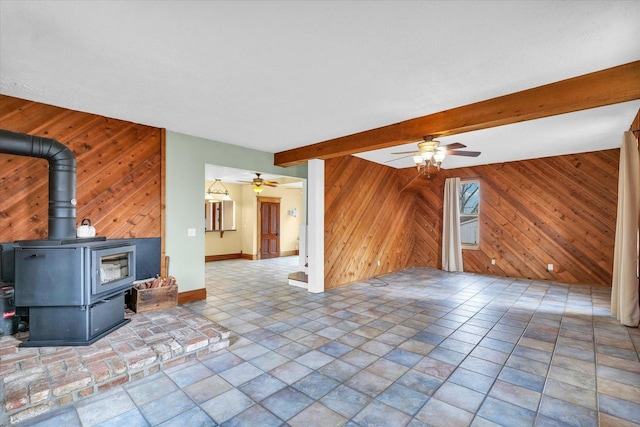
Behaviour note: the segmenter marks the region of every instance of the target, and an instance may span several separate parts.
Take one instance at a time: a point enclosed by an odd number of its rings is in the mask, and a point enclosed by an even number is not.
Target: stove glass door
[[[100,283],[101,285],[128,277],[129,275],[129,257],[127,253],[121,253],[112,255],[104,256],[100,257]]]
[[[93,294],[98,295],[105,294],[105,292],[113,291],[129,287],[132,283],[135,277],[135,246],[122,246],[113,248],[95,250],[94,255],[96,274],[92,288]]]

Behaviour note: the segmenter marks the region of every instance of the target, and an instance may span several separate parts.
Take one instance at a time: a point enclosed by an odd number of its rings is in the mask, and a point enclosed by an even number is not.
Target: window
[[[480,183],[477,181],[461,181],[459,190],[460,226],[461,245],[465,248],[477,248],[479,244],[479,213],[480,191]]]

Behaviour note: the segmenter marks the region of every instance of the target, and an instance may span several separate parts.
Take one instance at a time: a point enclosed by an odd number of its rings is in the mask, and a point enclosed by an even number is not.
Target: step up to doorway
[[[308,289],[308,275],[302,271],[298,271],[298,272],[291,273],[288,275],[289,285],[300,287],[307,289]]]

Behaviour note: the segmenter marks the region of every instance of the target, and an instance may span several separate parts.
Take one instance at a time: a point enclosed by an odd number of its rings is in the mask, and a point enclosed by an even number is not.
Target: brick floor
[[[127,312],[126,316],[131,321],[92,345],[67,347],[18,347],[22,339],[28,339],[28,334],[0,337],[0,372],[2,376],[0,392],[3,404],[0,410],[0,425],[15,424],[92,395],[156,373],[161,369],[178,365],[196,357],[229,347],[229,330],[181,306],[143,313]]]

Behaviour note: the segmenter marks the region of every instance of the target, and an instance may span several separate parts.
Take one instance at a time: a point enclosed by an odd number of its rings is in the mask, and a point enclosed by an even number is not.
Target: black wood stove
[[[124,294],[131,286],[135,278],[135,245],[125,241],[108,241],[103,238],[87,239],[18,241],[15,245],[15,300],[17,306],[29,307],[29,341],[22,342],[21,346],[89,345],[129,321],[124,318]]]

